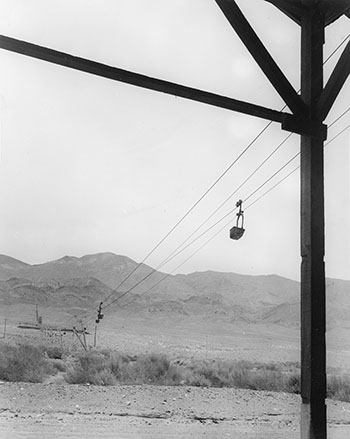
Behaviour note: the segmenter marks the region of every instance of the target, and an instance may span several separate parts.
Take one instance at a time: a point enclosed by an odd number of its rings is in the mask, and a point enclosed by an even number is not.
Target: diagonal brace
[[[350,73],[350,41],[349,41],[332,73],[320,97],[317,107],[317,113],[318,119],[322,121],[326,118],[336,99],[339,93],[347,79]]]
[[[263,44],[243,14],[234,0],[215,0],[225,16],[253,57],[273,86],[293,113],[299,118],[306,117],[308,113],[307,106],[295,90]]]

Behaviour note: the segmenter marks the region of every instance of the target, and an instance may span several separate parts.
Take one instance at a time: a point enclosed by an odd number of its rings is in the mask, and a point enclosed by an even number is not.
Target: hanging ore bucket
[[[243,227],[244,221],[244,213],[242,209],[242,200],[239,200],[236,204],[237,209],[239,206],[239,212],[237,213],[237,217],[236,226],[232,227],[230,230],[230,238],[234,240],[236,240],[240,239],[243,235],[245,231]],[[241,224],[239,227],[239,222],[241,222]]]

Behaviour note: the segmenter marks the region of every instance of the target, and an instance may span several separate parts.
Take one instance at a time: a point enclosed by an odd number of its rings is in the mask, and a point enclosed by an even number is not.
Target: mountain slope
[[[300,320],[299,291],[299,283],[276,275],[262,276],[252,276],[208,271],[182,275],[168,276],[161,282],[165,275],[143,264],[115,292],[114,290],[137,266],[136,262],[127,257],[110,253],[100,253],[93,255],[87,255],[80,258],[67,256],[60,259],[42,264],[30,265],[4,255],[0,255],[0,275],[4,280],[0,282],[0,302],[9,305],[18,303],[35,304],[62,309],[69,313],[81,313],[95,309],[99,302],[111,296],[103,305],[108,305],[120,295],[127,292],[125,296],[107,309],[109,313],[121,312],[156,316],[160,315],[175,316],[183,318],[192,316],[236,322],[262,322],[286,325],[298,325]],[[350,320],[350,281],[327,279],[327,304],[328,320],[336,325],[348,324]],[[141,282],[147,276],[146,280]]]

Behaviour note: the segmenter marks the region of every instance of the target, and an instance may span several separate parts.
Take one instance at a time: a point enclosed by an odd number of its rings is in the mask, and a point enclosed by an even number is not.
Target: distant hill
[[[38,305],[64,309],[72,313],[77,313],[82,312],[97,306],[99,302],[109,295],[113,290],[108,287],[96,278],[75,278],[67,280],[60,280],[42,281],[39,283],[33,283],[30,279],[16,278],[11,278],[6,281],[0,281],[0,302],[6,305],[18,304],[18,303]]]
[[[225,301],[235,305],[239,304],[252,311],[256,311],[261,307],[275,305],[286,302],[294,302],[298,300],[299,290],[299,283],[276,275],[262,276],[256,276],[242,275],[231,273],[224,273],[208,271],[206,272],[199,272],[186,275],[177,275],[176,278],[195,290],[198,295],[212,296],[222,297]]]
[[[125,277],[125,273],[129,273],[132,269],[136,267],[137,263],[129,258],[111,253],[101,253],[93,255],[87,255],[80,258],[68,256],[52,261],[41,264],[30,265],[4,255],[0,255],[0,279],[6,280],[12,277],[18,277],[30,279],[33,281],[45,281],[53,279],[60,280],[65,280],[73,278],[93,277],[113,288]],[[149,273],[152,269],[143,263],[136,273],[140,278]]]
[[[31,266],[14,258],[4,255],[0,255],[0,278],[5,280],[11,277],[14,277],[15,274],[22,270],[30,269]]]
[[[60,309],[70,313],[82,314],[97,307],[99,302],[111,296],[107,303],[132,288],[121,300],[109,307],[109,312],[120,312],[156,316],[176,316],[180,318],[189,318],[194,315],[199,318],[249,323],[262,322],[272,324],[297,326],[300,320],[299,297],[299,283],[276,275],[260,276],[253,276],[207,271],[183,275],[167,276],[165,280],[160,282],[166,275],[142,264],[115,293],[114,289],[138,266],[136,262],[127,257],[110,253],[101,253],[93,255],[87,255],[80,258],[67,256],[57,260],[41,264],[31,265],[1,254],[0,257],[0,302],[7,305],[18,304],[35,304]],[[331,279],[327,279],[327,290],[328,322],[333,325],[350,325],[350,281]],[[148,275],[147,280],[136,287],[131,288]]]

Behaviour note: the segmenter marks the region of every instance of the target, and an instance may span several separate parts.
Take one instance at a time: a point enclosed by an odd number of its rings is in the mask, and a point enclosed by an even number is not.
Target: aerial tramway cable
[[[287,162],[282,166],[249,195],[244,201],[247,201],[261,189],[267,184],[301,154],[297,153]],[[200,235],[192,241],[184,248],[171,258],[172,259],[177,256],[201,237],[230,215],[235,211],[236,211],[238,206],[227,213],[220,219],[215,223],[207,229]],[[153,269],[149,274],[139,281],[134,286],[130,288],[108,304],[104,306],[104,309],[116,302],[129,293],[152,275],[157,270]],[[298,166],[291,172],[284,177],[276,184],[255,201],[246,207],[245,211],[270,192],[296,171],[301,166]],[[350,128],[350,125],[348,125],[329,141],[325,145],[325,147],[332,142],[348,129]],[[231,223],[227,223],[220,231],[226,227]],[[344,116],[350,109],[343,113]],[[334,121],[330,126],[334,124],[337,121]]]
[[[126,282],[132,275],[170,235],[184,220],[206,196],[248,150],[260,137],[269,127],[273,122],[269,122],[229,166],[225,170],[204,193],[172,228],[143,259],[120,283],[104,300],[105,302],[117,292],[118,288]],[[276,151],[291,137],[292,133],[291,132],[284,140],[243,183],[242,185],[251,178]],[[323,64],[326,64],[345,42],[350,38],[350,34],[344,38],[326,59]],[[155,269],[130,289],[114,300],[117,300],[129,292],[153,274],[156,269]],[[195,230],[191,236],[195,233],[234,195],[232,193],[203,224],[201,224],[199,228]],[[248,198],[254,194],[277,174],[281,170],[279,170],[262,185],[252,194]],[[350,109],[350,107],[330,125],[331,126],[347,113]],[[332,139],[333,140],[343,133],[348,128],[345,128]],[[111,305],[114,301],[110,304],[105,306],[104,308]],[[185,242],[186,242],[191,238],[187,238]],[[281,112],[286,107],[285,105]],[[330,143],[329,141],[325,146]],[[283,169],[287,164],[282,167]],[[297,157],[295,156],[291,160]],[[226,217],[226,214],[222,219]],[[100,305],[102,306],[103,301]]]
[[[227,213],[216,222],[194,239],[182,249],[170,257],[169,256],[160,264],[144,277],[126,291],[121,294],[112,301],[104,306],[103,310],[115,303],[128,294],[141,284],[160,268],[180,254],[199,239],[206,234],[218,224],[238,209],[236,207]],[[301,154],[297,153],[271,176],[250,194],[244,201],[246,202],[285,168]],[[291,172],[277,183],[251,204],[246,207],[245,211],[270,192],[296,171],[300,167],[298,166]],[[350,128],[350,125],[348,125],[344,128],[325,144],[325,147],[332,142],[348,129]],[[330,128],[350,111],[350,107],[346,110],[329,125]],[[231,223],[227,223],[221,230],[227,226]],[[169,276],[166,275],[164,279]],[[111,293],[110,295],[107,297],[111,297]],[[85,318],[90,314],[89,313]]]
[[[123,308],[127,306],[135,300],[141,297],[149,292],[157,286],[167,278],[173,274],[182,266],[191,259],[221,232],[228,227],[231,221],[226,223],[213,235],[208,239],[193,253],[184,261],[174,268],[171,272],[166,274],[163,278],[158,281],[152,286],[145,291],[122,306]],[[276,188],[287,179],[301,167],[299,165],[290,172],[276,183],[270,188],[255,200],[246,207],[245,210],[249,209]],[[349,124],[330,140],[324,145],[326,146],[332,142],[348,129],[350,129],[350,124]]]
[[[137,264],[119,284],[115,287],[110,295],[104,300],[106,301],[126,282],[155,251],[173,232],[195,208],[228,172],[234,165],[250,148],[272,124],[272,121],[266,125],[241,153],[224,171],[204,193],[191,207],[170,230],[143,259],[142,261]],[[323,64],[325,65],[345,43],[350,37],[350,33],[341,41],[325,60]],[[291,137],[293,133],[290,133],[284,140],[258,168],[248,177],[247,181],[251,178],[282,145]],[[233,195],[232,193],[218,208],[212,215],[213,216]],[[281,111],[282,111],[286,108],[285,104]],[[186,242],[191,238],[187,238]],[[243,181],[242,185],[246,183]],[[198,230],[203,226],[201,225]],[[207,222],[206,220],[203,225]]]
[[[176,223],[156,245],[131,271],[113,290],[113,292],[104,300],[106,301],[130,278],[139,268],[154,252],[173,232],[185,219],[195,208],[209,193],[219,182],[228,172],[240,159],[253,145],[262,135],[270,126],[273,122],[269,122],[254,138],[248,145],[230,164],[220,175],[209,187],[203,194],[180,219]]]
[[[108,307],[115,303],[128,294],[152,275],[157,269],[177,256],[212,229],[235,211],[237,210],[237,206],[227,213],[216,222],[203,232],[186,246],[170,258],[168,256],[158,267],[154,269],[139,281],[112,301],[103,307],[104,311]],[[154,285],[140,295],[142,296],[148,292],[168,277],[177,269],[190,259],[192,257],[218,234],[231,223],[232,219],[230,222],[226,224],[197,250],[171,273],[167,274]],[[295,160],[300,153],[298,153],[282,166],[271,176],[248,196],[244,201],[247,201],[284,169],[289,164],[294,160]],[[245,208],[248,209],[259,201],[278,186],[301,167],[299,165],[254,201]],[[325,147],[338,138],[343,133],[350,128],[350,123],[325,144]],[[331,127],[350,111],[350,108],[348,108],[328,126]],[[85,316],[85,319],[92,320],[87,317],[91,314],[91,312]],[[103,306],[101,302],[100,307]]]

